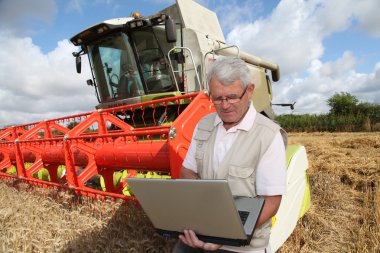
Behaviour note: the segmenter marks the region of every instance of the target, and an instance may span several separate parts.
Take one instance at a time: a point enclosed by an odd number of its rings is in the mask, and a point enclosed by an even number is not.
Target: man
[[[257,225],[250,245],[243,247],[235,247],[206,243],[198,239],[193,230],[185,230],[172,252],[206,252],[210,251],[223,252],[271,252],[268,246],[271,224],[271,219],[276,213],[281,201],[282,195],[286,193],[286,164],[285,160],[286,134],[280,127],[267,118],[256,112],[251,101],[255,86],[251,81],[250,72],[245,62],[237,57],[222,57],[211,63],[207,75],[210,97],[216,109],[216,113],[210,114],[201,119],[196,128],[186,157],[181,170],[181,178],[223,179],[227,179],[233,195],[254,197],[260,196],[265,198],[265,203]]]

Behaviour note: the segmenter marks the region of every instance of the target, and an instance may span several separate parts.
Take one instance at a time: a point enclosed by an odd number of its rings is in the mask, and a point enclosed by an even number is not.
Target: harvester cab
[[[75,53],[77,66],[80,61],[80,55],[87,52],[93,76],[93,81],[88,81],[88,83],[94,84],[99,102],[98,108],[106,108],[124,104],[129,104],[144,101],[145,96],[170,92],[183,92],[183,88],[181,89],[173,84],[178,83],[179,76],[170,71],[167,55],[169,50],[176,46],[176,32],[170,17],[164,14],[159,14],[145,18],[135,12],[130,18],[126,18],[107,20],[80,33],[70,40],[76,45],[81,46],[81,52]],[[171,69],[176,71],[179,65],[172,60]],[[80,73],[80,64],[78,69]]]
[[[270,79],[266,74],[266,70],[272,71],[272,81],[279,81],[279,69],[278,65],[240,51],[238,47],[226,45],[216,14],[192,1],[179,0],[175,5],[171,6],[152,16],[144,17],[137,13],[132,14],[131,17],[108,20],[87,29],[74,36],[71,40],[73,44],[82,47],[79,53],[73,53],[77,60],[77,69],[80,73],[80,56],[88,53],[93,78],[87,82],[94,85],[99,102],[98,108],[108,108],[117,106],[142,102],[204,90],[207,90],[207,85],[204,80],[208,62],[222,55],[233,55],[243,58],[247,63],[252,72],[253,81],[256,85],[254,103],[256,109],[271,118],[275,117],[271,108],[272,92]]]

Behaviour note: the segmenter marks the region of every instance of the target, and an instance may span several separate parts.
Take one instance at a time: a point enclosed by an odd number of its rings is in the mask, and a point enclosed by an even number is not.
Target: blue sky
[[[325,52],[321,60],[324,61],[330,61],[335,59],[342,55],[344,51],[348,48],[352,51],[356,53],[360,59],[360,62],[357,67],[357,71],[370,73],[375,63],[379,61],[380,57],[380,53],[379,38],[369,38],[363,31],[352,29],[352,30],[336,33],[329,36],[323,41],[325,48]]]
[[[66,39],[70,38],[78,32],[104,20],[113,18],[129,16],[133,12],[138,11],[143,15],[147,15],[152,14],[164,8],[168,4],[152,1],[135,1],[131,0],[121,1],[72,1],[58,0],[56,3],[56,9],[57,13],[51,23],[50,21],[35,20],[33,25],[41,29],[33,37],[34,43],[41,46],[44,53],[46,53],[52,50],[57,46],[57,42]],[[175,1],[167,1],[169,5]]]
[[[315,0],[311,1],[295,0],[197,0],[198,3],[216,12],[228,43],[237,45],[244,51],[278,63],[281,69],[281,80],[273,85],[274,95],[273,103],[297,102],[294,112],[287,108],[275,107],[276,113],[325,113],[329,111],[325,101],[336,92],[348,92],[357,97],[361,102],[380,103],[380,19],[378,15],[380,8],[380,0]],[[144,15],[152,14],[174,3],[173,0],[39,0],[0,0],[0,99],[3,103],[0,107],[0,126],[23,123],[92,110],[97,103],[93,89],[85,85],[85,80],[91,77],[89,70],[84,70],[80,76],[75,72],[74,59],[70,53],[77,50],[68,40],[77,33],[90,26],[107,19],[129,16],[133,12],[138,11]]]

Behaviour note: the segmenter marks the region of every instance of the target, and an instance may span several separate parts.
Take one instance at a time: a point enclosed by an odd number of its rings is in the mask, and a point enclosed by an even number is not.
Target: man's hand
[[[185,244],[190,247],[195,248],[199,248],[204,250],[213,251],[218,250],[222,245],[215,244],[211,243],[204,242],[198,239],[198,238],[193,230],[184,230],[184,234],[179,236],[179,239]]]
[[[182,166],[180,173],[180,178],[185,179],[198,179],[200,178],[199,175],[192,170],[186,168]]]

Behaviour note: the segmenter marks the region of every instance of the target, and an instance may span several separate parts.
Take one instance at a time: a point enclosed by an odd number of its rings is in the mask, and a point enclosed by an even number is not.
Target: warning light
[[[131,14],[132,17],[136,19],[141,18],[141,14],[139,12],[135,12]]]

